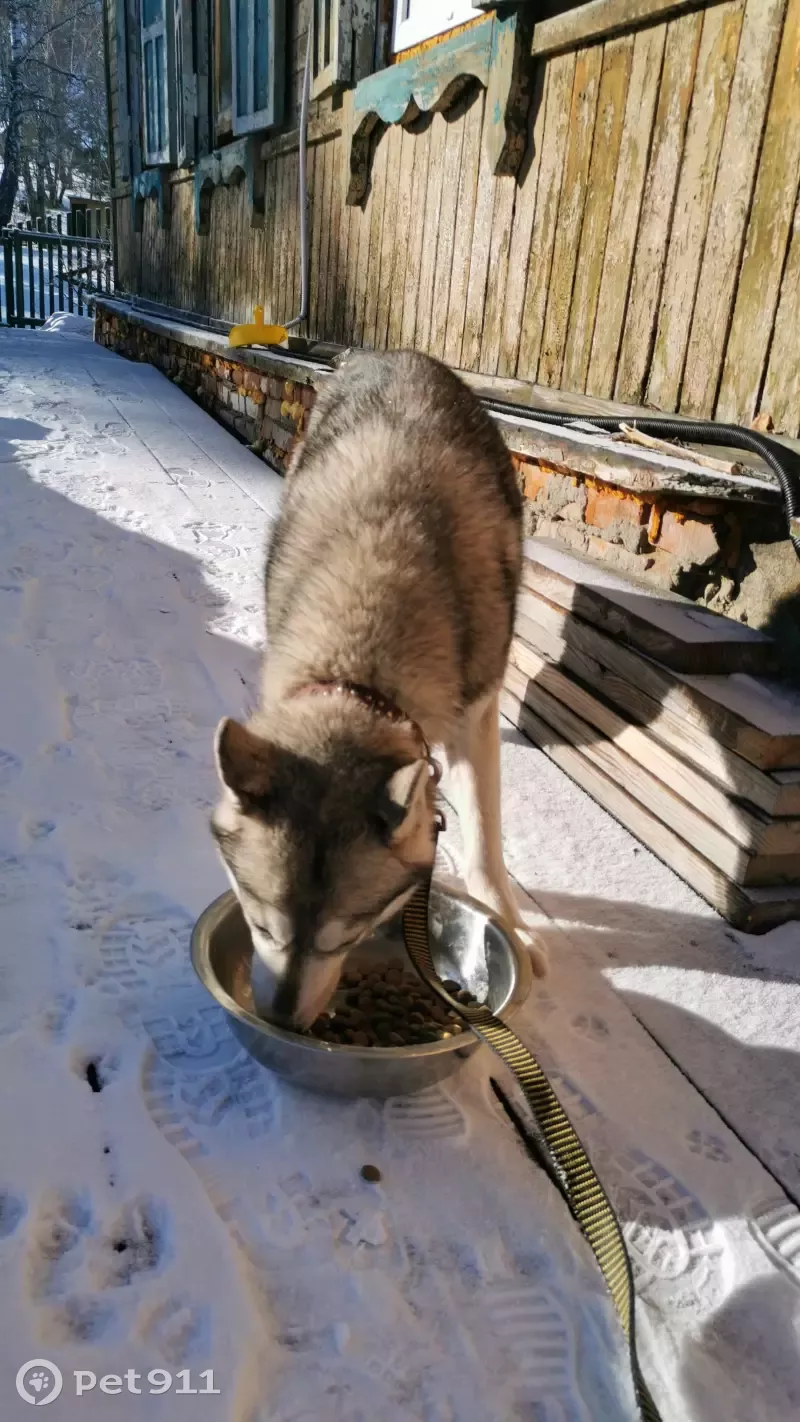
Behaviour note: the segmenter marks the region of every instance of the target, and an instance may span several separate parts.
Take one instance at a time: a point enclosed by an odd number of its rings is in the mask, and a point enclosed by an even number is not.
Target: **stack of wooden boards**
[[[735,925],[757,933],[800,915],[800,693],[769,678],[774,648],[768,636],[639,580],[625,578],[541,538],[526,542],[522,589],[502,704],[507,717],[596,800]]]

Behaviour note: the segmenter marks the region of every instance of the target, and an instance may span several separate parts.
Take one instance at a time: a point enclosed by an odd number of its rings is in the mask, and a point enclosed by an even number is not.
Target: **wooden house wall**
[[[479,87],[447,113],[424,117],[413,130],[390,126],[375,140],[370,189],[362,207],[347,207],[350,96],[310,148],[311,301],[307,331],[313,337],[380,349],[414,345],[466,370],[526,379],[571,391],[747,423],[762,409],[772,413],[777,429],[800,432],[800,209],[800,0],[723,0],[657,24],[537,61],[528,153],[519,179],[493,177],[482,144],[485,98]],[[146,203],[143,234],[132,233],[130,199],[121,194],[116,205],[121,284],[165,304],[237,321],[262,303],[267,319],[286,320],[299,305],[298,149],[267,157],[267,212],[262,229],[251,227],[245,185],[214,190],[209,236],[195,235],[191,173],[173,179],[171,227],[160,231],[156,203]],[[292,72],[302,73],[306,4],[293,8]]]

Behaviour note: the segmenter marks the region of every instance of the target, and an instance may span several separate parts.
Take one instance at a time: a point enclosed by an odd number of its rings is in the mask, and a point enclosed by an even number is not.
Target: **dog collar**
[[[370,710],[396,724],[408,725],[420,741],[433,778],[438,785],[442,772],[440,764],[432,755],[427,741],[419,725],[394,702],[376,689],[367,685],[344,680],[332,680],[308,683],[291,692],[292,698],[304,695],[345,696],[357,701]]]

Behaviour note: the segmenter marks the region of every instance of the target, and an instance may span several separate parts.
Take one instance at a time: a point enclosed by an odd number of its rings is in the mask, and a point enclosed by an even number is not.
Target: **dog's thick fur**
[[[266,568],[267,654],[260,707],[246,727],[226,720],[218,730],[217,757],[224,793],[213,819],[214,832],[251,929],[260,968],[253,978],[268,1011],[294,1025],[309,1025],[334,990],[346,951],[407,898],[434,858],[434,788],[413,722],[447,757],[464,837],[467,888],[513,926],[517,918],[502,859],[499,812],[499,733],[497,697],[507,659],[521,564],[521,500],[508,452],[491,420],[465,385],[444,366],[420,354],[405,352],[383,356],[350,356],[319,396],[305,441],[292,464]],[[400,707],[410,722],[391,720],[351,696],[309,694],[302,689],[334,680],[369,686]],[[541,951],[534,948],[534,965],[543,971]]]

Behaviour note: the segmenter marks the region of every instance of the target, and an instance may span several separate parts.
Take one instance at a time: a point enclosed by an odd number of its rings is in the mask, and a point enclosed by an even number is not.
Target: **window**
[[[392,47],[394,53],[407,49],[465,22],[478,18],[472,0],[396,0],[395,4]]]
[[[176,80],[177,114],[177,135],[178,163],[182,162],[186,154],[186,110],[184,86],[184,29],[183,0],[173,0],[174,10],[174,45]]]
[[[284,50],[285,0],[230,0],[233,61],[233,133],[240,134],[272,126],[282,119],[285,59]]]
[[[170,139],[170,113],[174,111],[174,105],[170,105],[170,90],[175,93],[170,73],[170,56],[174,37],[165,22],[165,0],[141,0],[141,38],[144,102],[144,160],[147,165],[169,163],[172,159]]]

